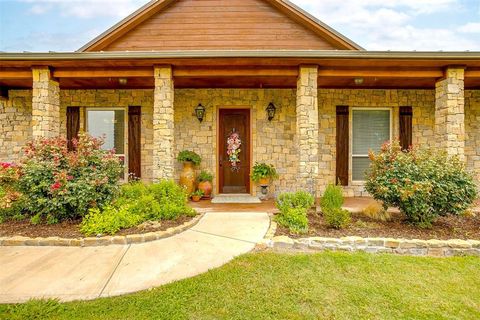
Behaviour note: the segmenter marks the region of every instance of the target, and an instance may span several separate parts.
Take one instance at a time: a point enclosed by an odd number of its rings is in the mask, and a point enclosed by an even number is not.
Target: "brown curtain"
[[[68,150],[70,150],[70,151],[74,149],[73,145],[72,140],[78,138],[78,134],[80,129],[80,108],[78,107],[67,107],[67,119],[66,124]]]
[[[141,178],[141,106],[130,106],[128,114],[129,115],[128,122],[128,161],[129,175],[135,178]]]
[[[403,150],[408,150],[412,143],[412,125],[413,111],[412,107],[406,106],[400,108],[399,124],[400,134],[400,144]]]
[[[336,113],[336,183],[337,183],[343,186],[348,186],[349,155],[349,106],[337,106]]]

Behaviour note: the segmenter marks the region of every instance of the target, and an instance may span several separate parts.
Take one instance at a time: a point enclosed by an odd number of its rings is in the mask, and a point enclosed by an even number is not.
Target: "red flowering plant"
[[[92,137],[86,134],[80,134],[78,140],[73,141],[73,151],[68,150],[66,138],[55,138],[49,139],[43,138],[29,143],[24,150],[24,155],[21,161],[22,174],[19,180],[19,190],[26,195],[26,208],[33,216],[32,221],[38,222],[44,219],[49,223],[55,223],[67,219],[77,219],[83,217],[90,208],[102,207],[110,203],[119,190],[119,178],[122,168],[118,159],[112,151],[102,150],[103,140]]]
[[[20,168],[13,163],[0,162],[0,223],[11,218],[19,216],[23,208],[22,195],[17,189],[20,175]]]
[[[446,152],[435,149],[419,149],[413,147],[403,152],[398,140],[385,143],[377,154],[370,152],[371,165],[367,173],[365,189],[376,199],[383,202],[385,210],[389,207],[397,207],[406,215],[408,222],[421,227],[430,227],[437,217],[450,214],[459,215],[471,206],[476,199],[477,191],[472,175],[466,171],[464,162],[455,156],[449,156]]]

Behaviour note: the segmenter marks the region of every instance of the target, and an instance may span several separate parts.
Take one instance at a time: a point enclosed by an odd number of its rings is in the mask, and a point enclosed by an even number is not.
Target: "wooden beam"
[[[205,78],[203,77],[297,77],[299,72],[298,73],[298,68],[228,68],[220,68],[174,68],[173,73],[174,77],[180,78],[181,77],[188,77],[192,78],[199,77]]]
[[[468,70],[468,68],[465,72],[465,78],[480,78],[480,69]]]
[[[344,69],[332,68],[324,69],[320,68],[319,73],[319,77],[363,77],[386,78],[439,78],[443,77],[443,71],[439,69]]]
[[[29,69],[15,69],[9,68],[11,69],[0,69],[0,80],[17,79],[31,79],[32,77],[32,71]]]
[[[83,68],[59,68],[55,70],[53,74],[55,78],[115,78],[120,77],[124,78],[135,77],[153,77],[154,75],[153,68],[145,67],[146,68]]]

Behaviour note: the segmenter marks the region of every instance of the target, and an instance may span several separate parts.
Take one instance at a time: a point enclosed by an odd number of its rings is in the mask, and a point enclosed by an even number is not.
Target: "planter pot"
[[[260,179],[258,184],[261,186],[268,186],[270,182],[268,178],[263,178],[261,179]]]
[[[207,199],[211,198],[213,187],[212,183],[209,181],[203,181],[198,184],[198,189],[204,192],[204,194],[203,198]]]
[[[188,194],[190,194],[195,191],[195,172],[194,167],[192,162],[184,162],[183,165],[183,170],[180,175],[180,185],[186,188],[187,195]]]
[[[199,202],[201,200],[201,196],[192,196],[192,201],[195,202]]]

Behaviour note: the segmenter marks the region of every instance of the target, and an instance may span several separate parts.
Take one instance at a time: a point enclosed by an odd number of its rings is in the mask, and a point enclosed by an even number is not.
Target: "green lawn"
[[[184,280],[156,289],[132,295],[86,302],[60,304],[54,301],[44,302],[34,301],[21,305],[0,306],[0,318],[15,319],[480,319],[480,258],[452,258],[446,259],[403,257],[399,256],[337,253],[327,253],[312,255],[283,255],[271,253],[258,253],[243,256],[221,268],[191,279]]]

